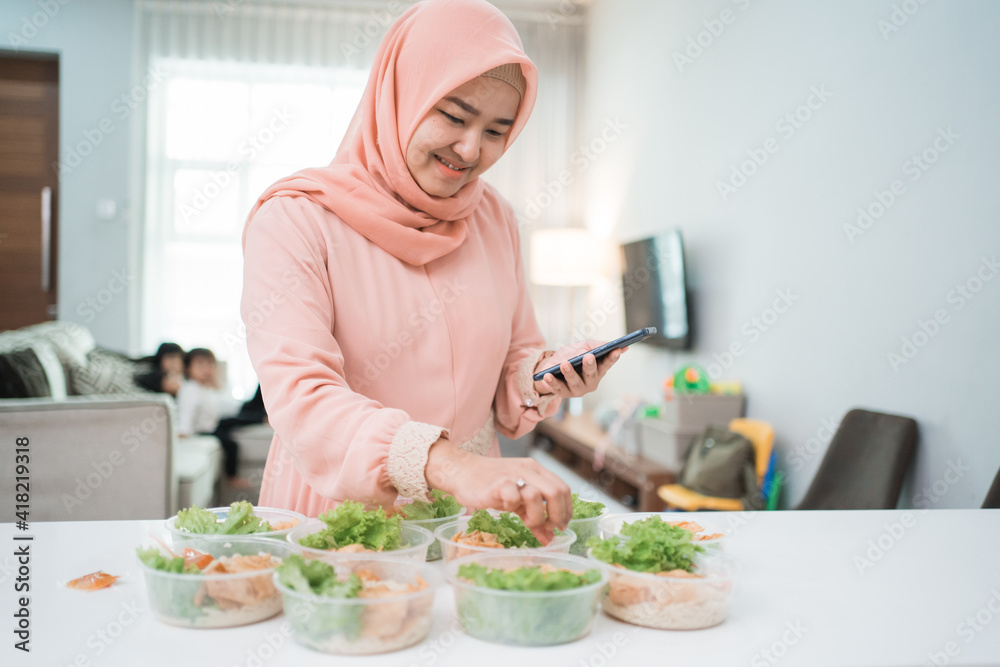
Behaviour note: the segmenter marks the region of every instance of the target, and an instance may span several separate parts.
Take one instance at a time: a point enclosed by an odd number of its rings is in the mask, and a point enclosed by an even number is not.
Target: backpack
[[[678,480],[681,485],[702,495],[726,498],[741,498],[746,509],[764,509],[763,498],[756,474],[754,446],[746,437],[719,426],[708,426],[705,431],[694,439],[685,456],[685,461]]]

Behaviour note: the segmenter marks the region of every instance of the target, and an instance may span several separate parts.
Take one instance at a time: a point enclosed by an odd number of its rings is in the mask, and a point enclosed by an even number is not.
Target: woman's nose
[[[478,159],[479,155],[480,143],[478,131],[464,132],[454,145],[454,149],[457,155],[466,163],[473,163]]]

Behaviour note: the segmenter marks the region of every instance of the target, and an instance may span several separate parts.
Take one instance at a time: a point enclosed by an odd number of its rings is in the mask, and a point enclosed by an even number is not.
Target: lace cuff
[[[449,435],[447,429],[419,422],[410,421],[403,424],[397,431],[390,445],[387,464],[388,479],[401,496],[417,500],[431,501],[425,475],[429,449],[440,437]]]
[[[490,451],[495,438],[495,419],[494,412],[491,410],[487,421],[477,434],[471,439],[460,445],[463,450],[477,455],[484,456]]]
[[[524,360],[518,369],[517,378],[517,385],[523,400],[523,407],[536,409],[543,415],[549,403],[557,397],[553,394],[543,396],[538,394],[534,387],[533,375],[539,362],[554,355],[554,351],[541,351],[536,355],[531,355]]]

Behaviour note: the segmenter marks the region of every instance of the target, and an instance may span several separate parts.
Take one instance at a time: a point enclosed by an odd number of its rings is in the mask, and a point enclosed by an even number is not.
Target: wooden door
[[[0,332],[56,318],[58,243],[57,207],[58,199],[58,87],[59,71],[58,56],[43,54],[24,55],[0,52]]]

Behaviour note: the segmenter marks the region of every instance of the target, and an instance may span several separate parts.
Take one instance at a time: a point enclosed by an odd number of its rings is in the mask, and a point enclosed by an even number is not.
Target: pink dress
[[[509,204],[487,184],[480,204],[468,219],[468,235],[458,248],[419,267],[406,263],[365,238],[330,211],[305,197],[275,196],[265,202],[246,228],[243,311],[250,357],[259,378],[270,421],[275,430],[262,485],[260,505],[292,509],[313,517],[346,499],[381,505],[393,504],[397,496],[426,497],[424,473],[428,448],[443,434],[479,455],[500,455],[495,431],[516,439],[558,408],[558,401],[537,396],[530,375],[545,346],[528,297],[516,218]]]

